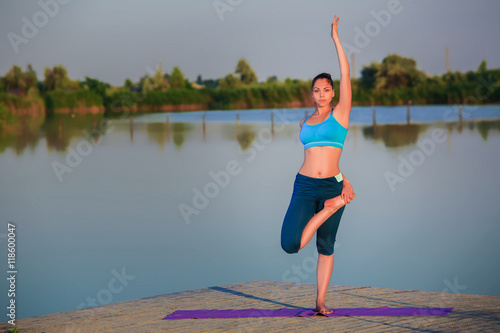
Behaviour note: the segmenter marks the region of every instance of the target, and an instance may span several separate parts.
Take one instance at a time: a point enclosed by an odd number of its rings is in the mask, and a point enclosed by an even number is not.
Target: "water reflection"
[[[486,141],[490,132],[495,130],[500,132],[500,121],[479,121],[476,123],[471,123],[470,125],[477,128],[477,130],[483,139],[485,141]]]
[[[157,144],[163,150],[166,142],[170,142],[170,132],[167,128],[166,124],[162,123],[151,123],[146,125],[146,130],[149,142],[153,142]]]
[[[0,129],[0,154],[11,148],[17,156],[22,156],[28,147],[34,152],[41,138],[46,138],[47,150],[65,153],[71,145],[73,140],[87,139],[90,143],[97,143],[106,132],[102,125],[108,122],[113,123],[112,132],[120,132],[127,131],[130,139],[129,143],[133,145],[137,132],[143,131],[147,134],[148,142],[156,144],[161,150],[172,143],[179,150],[192,139],[195,143],[204,142],[218,136],[227,141],[237,141],[242,151],[248,150],[257,138],[261,128],[266,127],[269,131],[272,141],[278,137],[297,137],[299,129],[298,124],[306,112],[295,114],[295,119],[290,121],[284,132],[281,123],[276,124],[274,113],[270,113],[255,121],[248,121],[244,112],[238,113],[228,111],[224,121],[208,121],[205,114],[201,115],[198,121],[172,121],[171,116],[166,115],[163,121],[149,121],[145,118],[130,117],[126,119],[108,119],[95,115],[71,117],[63,116],[51,118],[22,118],[14,122],[2,125]],[[382,124],[378,121],[374,111],[371,124],[358,124],[352,120],[348,136],[356,143],[358,139],[358,127],[364,139],[382,143],[388,148],[397,148],[416,144],[423,133],[427,132],[431,123],[396,123]],[[500,120],[464,120],[460,116],[457,121],[443,123],[449,137],[454,132],[461,134],[465,130],[478,133],[485,142],[491,133],[500,131]],[[280,130],[276,131],[275,126],[279,126]]]
[[[298,124],[304,116],[304,110],[289,109],[276,113],[266,110],[150,114],[123,118],[61,117],[50,119],[25,119],[0,128],[0,165],[6,176],[1,180],[0,209],[7,221],[19,222],[23,230],[23,274],[27,278],[18,300],[24,307],[21,317],[74,309],[90,295],[96,295],[110,277],[110,270],[125,267],[128,274],[138,277],[112,301],[132,299],[241,281],[256,280],[285,281],[284,273],[311,258],[314,246],[296,256],[285,255],[279,245],[280,226],[290,198],[294,176],[302,158]],[[480,116],[494,120],[464,118],[445,123],[439,108],[412,109],[412,121],[407,125],[405,108],[378,111],[373,123],[371,107],[353,114],[342,169],[351,174],[360,197],[348,211],[338,239],[338,255],[334,284],[440,291],[457,277],[468,293],[500,295],[498,283],[499,268],[492,264],[500,251],[498,236],[500,231],[498,202],[500,181],[496,176],[500,163],[497,152],[500,145],[500,108]],[[386,171],[398,173],[402,158],[408,160],[415,155],[415,144],[437,129],[447,132],[448,147],[436,143],[434,152],[408,176],[392,192],[384,175]],[[103,143],[79,165],[69,165],[66,151],[71,147],[76,150],[81,139]],[[59,181],[52,162],[66,164],[74,170]],[[179,211],[181,203],[198,210],[188,225]],[[226,178],[228,162],[236,162],[240,171],[230,179]],[[53,264],[54,258],[66,269],[42,269]],[[309,274],[302,282],[314,282],[314,274]],[[272,137],[274,141],[257,152],[258,148]],[[216,186],[217,195],[203,196]],[[37,302],[48,298],[57,300],[49,304]],[[255,147],[255,155],[240,153]],[[0,289],[8,288],[0,281]],[[75,284],[81,286],[75,294]],[[57,154],[46,154],[51,149]]]
[[[30,119],[22,119],[16,122],[5,124],[0,127],[0,153],[4,153],[9,148],[13,150],[17,156],[22,156],[26,148],[30,147],[32,151],[37,147],[40,136],[41,127],[43,123],[43,119],[39,118],[34,118]]]
[[[190,123],[182,122],[176,122],[172,123],[168,120],[164,123],[150,123],[146,124],[146,131],[149,143],[150,142],[156,143],[163,151],[166,144],[169,144],[172,140],[176,148],[180,150],[186,141],[187,136],[189,132],[193,131],[194,127]],[[131,136],[132,139],[132,133]]]
[[[416,144],[419,138],[419,134],[426,131],[429,126],[425,124],[423,125],[409,124],[405,125],[395,124],[389,124],[387,125],[383,125],[367,126],[362,129],[362,134],[365,139],[370,139],[374,141],[382,141],[386,147],[399,147]]]
[[[257,131],[254,125],[247,124],[241,125],[237,120],[236,125],[228,124],[223,124],[221,127],[221,131],[222,137],[228,141],[232,141],[236,140],[238,143],[242,151],[248,150],[252,145],[257,136]]]

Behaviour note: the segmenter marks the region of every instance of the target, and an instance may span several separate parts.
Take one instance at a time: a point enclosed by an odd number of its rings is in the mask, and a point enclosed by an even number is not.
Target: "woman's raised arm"
[[[335,15],[333,22],[331,26],[331,35],[335,45],[337,52],[340,68],[341,75],[340,79],[340,83],[339,102],[337,106],[339,109],[339,116],[348,123],[349,113],[350,115],[352,95],[350,76],[350,69],[348,61],[345,53],[341,45],[338,34],[338,26],[339,18]]]

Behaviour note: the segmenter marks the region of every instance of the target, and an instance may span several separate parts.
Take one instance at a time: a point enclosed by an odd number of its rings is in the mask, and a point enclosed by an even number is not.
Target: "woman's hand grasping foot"
[[[345,183],[342,190],[341,196],[343,200],[347,203],[350,203],[351,199],[352,201],[356,195],[353,191],[353,189],[350,183]]]

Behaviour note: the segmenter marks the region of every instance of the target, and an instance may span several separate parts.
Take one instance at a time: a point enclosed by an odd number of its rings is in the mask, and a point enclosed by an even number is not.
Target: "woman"
[[[333,82],[329,74],[323,73],[315,77],[312,83],[312,95],[315,105],[315,110],[310,117],[305,117],[300,123],[300,139],[304,145],[304,161],[296,176],[292,197],[283,222],[281,238],[282,248],[288,253],[296,253],[306,245],[316,232],[318,254],[316,311],[323,314],[333,313],[325,306],[325,296],[331,276],[333,267],[333,248],[340,219],[345,207],[355,196],[350,182],[344,177],[339,168],[339,161],[348,129],[351,104],[351,94],[350,71],[347,59],[338,37],[338,25],[339,19],[335,15],[331,28],[331,35],[337,51],[341,72],[339,101],[333,110],[330,104],[334,95]]]

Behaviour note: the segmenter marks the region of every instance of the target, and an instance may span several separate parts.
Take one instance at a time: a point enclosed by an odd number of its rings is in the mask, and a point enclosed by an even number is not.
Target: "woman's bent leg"
[[[317,231],[316,243],[317,247],[319,253],[327,256],[333,254],[334,250],[334,245],[336,240],[336,236],[340,223],[341,218],[345,209],[345,206],[342,206],[319,227]]]
[[[281,245],[284,251],[288,253],[297,253],[300,248],[301,237],[304,229],[308,222],[315,213],[316,202],[305,196],[293,194],[283,222],[281,234]]]
[[[343,199],[339,196],[330,199],[325,201],[324,208],[315,215],[310,219],[305,227],[304,227],[300,243],[300,249],[306,246],[316,232],[323,224],[326,221],[340,209],[346,204]]]

